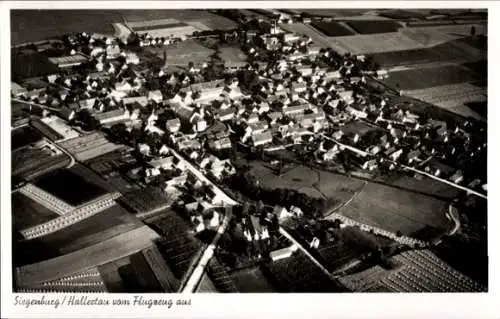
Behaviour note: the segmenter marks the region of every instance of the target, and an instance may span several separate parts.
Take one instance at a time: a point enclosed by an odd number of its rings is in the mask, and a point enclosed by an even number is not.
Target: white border
[[[18,318],[37,317],[69,318],[84,317],[107,318],[140,318],[147,317],[198,318],[273,317],[287,317],[393,318],[500,318],[499,296],[498,255],[495,243],[498,222],[497,201],[495,196],[490,196],[488,225],[489,229],[489,293],[481,294],[276,294],[231,294],[164,295],[154,294],[147,297],[176,299],[181,297],[192,298],[192,307],[176,307],[166,310],[156,306],[150,309],[139,307],[68,307],[55,310],[50,307],[34,307],[29,309],[13,306],[14,295],[11,291],[11,271],[10,158],[10,28],[9,9],[118,9],[144,9],[218,8],[222,7],[245,8],[257,7],[266,8],[354,8],[489,8],[489,79],[489,85],[494,88],[499,84],[498,75],[500,71],[495,57],[500,56],[497,44],[500,38],[495,30],[499,30],[500,10],[493,2],[469,1],[452,2],[448,1],[360,1],[310,2],[262,1],[229,2],[219,1],[180,1],[174,2],[134,1],[57,1],[23,1],[19,2],[0,2],[0,13],[1,101],[0,119],[2,156],[1,161],[1,241],[2,245],[1,264],[1,317]],[[492,138],[500,135],[496,121],[500,116],[498,90],[489,90],[489,156],[488,160],[489,178],[489,194],[496,194],[499,173],[495,164],[500,163],[498,139]],[[97,294],[102,298],[124,297],[128,295],[110,294]],[[65,296],[62,294],[44,294],[48,296]],[[36,296],[29,294],[15,294],[21,296]]]

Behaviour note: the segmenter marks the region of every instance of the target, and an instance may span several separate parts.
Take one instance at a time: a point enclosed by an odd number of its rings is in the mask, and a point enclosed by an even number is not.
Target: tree
[[[474,26],[472,26],[470,30],[470,34],[473,38],[476,34],[476,27]]]

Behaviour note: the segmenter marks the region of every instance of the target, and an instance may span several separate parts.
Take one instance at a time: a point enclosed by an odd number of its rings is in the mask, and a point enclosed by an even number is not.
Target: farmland
[[[123,22],[123,18],[131,22],[158,19],[173,18],[189,22],[194,21],[198,21],[209,28],[214,29],[230,29],[235,27],[235,22],[203,10],[93,10],[13,10],[11,15],[12,43],[16,44],[26,42],[42,40],[52,37],[60,36],[64,34],[85,31],[90,33],[95,32],[105,34],[113,34],[112,23],[119,22]]]
[[[338,213],[349,218],[368,225],[377,227],[392,232],[400,231],[406,235],[414,233],[428,226],[439,229],[446,229],[450,226],[450,222],[445,218],[445,212],[448,208],[448,203],[432,197],[425,196],[383,185],[368,183],[363,188],[359,194],[347,205],[341,208]]]
[[[66,166],[70,161],[68,156],[64,154],[54,155],[49,150],[29,147],[24,147],[11,152],[12,164],[12,169],[11,173],[14,178],[30,179],[49,171]]]
[[[59,145],[75,156],[79,161],[85,161],[109,152],[115,151],[119,149],[123,148],[123,145],[115,144],[107,140],[103,134],[97,132],[66,140],[59,143]]]
[[[106,190],[90,182],[73,172],[68,170],[59,169],[59,170],[48,173],[40,177],[35,181],[35,185],[41,188],[51,194],[74,206],[82,204],[106,193]]]
[[[28,125],[12,130],[11,139],[11,151],[27,145],[35,143],[43,139],[39,132],[32,128],[32,127]]]
[[[23,243],[19,243],[19,249],[16,249],[19,253],[15,260],[16,264],[26,264],[38,262],[46,259],[56,257],[62,254],[69,253],[88,246],[92,245],[141,226],[141,222],[118,205],[115,205],[97,214],[43,237],[33,239]]]
[[[467,82],[478,82],[484,80],[479,76],[461,66],[449,65],[451,66],[445,66],[433,68],[425,68],[391,72],[390,77],[384,80],[384,83],[393,88],[406,91],[407,90],[416,90],[429,88],[437,86],[456,84]]]
[[[479,109],[479,113],[467,105],[471,103],[485,103],[487,100],[487,95],[486,88],[477,86],[467,83],[461,83],[459,84],[443,85],[425,89],[410,90],[404,93],[407,95],[438,106],[442,108],[465,117],[473,117],[480,120],[485,120],[484,111]]]
[[[172,66],[182,66],[187,67],[188,63],[192,61],[195,65],[199,65],[209,61],[211,56],[215,51],[206,47],[202,45],[196,40],[185,40],[187,41],[180,42],[164,47],[159,48],[153,47],[149,47],[147,50],[161,58],[163,58],[163,53],[167,51],[167,65]]]
[[[89,247],[84,248],[72,253],[33,264],[16,268],[16,280],[19,285],[24,285],[47,281],[70,275],[78,272],[131,254],[151,245],[151,241],[159,236],[147,226],[144,226],[119,235],[112,238]]]
[[[247,57],[243,52],[242,50],[236,47],[228,46],[221,46],[220,49],[220,57],[221,57],[223,61],[230,62],[246,62]]]
[[[14,227],[20,230],[40,224],[53,219],[59,216],[59,215],[55,213],[29,198],[18,192],[12,193],[12,219]]]
[[[344,36],[353,35],[354,33],[340,24],[339,22],[314,22],[310,24],[320,31],[326,36],[331,37],[340,36]]]
[[[128,192],[123,194],[121,201],[135,213],[136,213],[138,217],[160,209],[164,209],[168,207],[172,204],[173,200],[169,195],[164,192],[160,188],[149,187],[139,190],[132,190]]]
[[[258,266],[253,268],[248,268],[236,271],[232,273],[236,287],[239,292],[254,293],[259,293],[276,292],[276,290],[273,286],[264,275],[262,271]]]
[[[355,227],[347,227],[342,229],[334,229],[333,236],[333,242],[320,245],[318,251],[323,261],[322,263],[330,272],[334,272],[351,261],[356,259],[363,254],[368,253],[379,247],[391,246],[394,242],[388,239],[365,232]]]
[[[375,53],[371,56],[383,67],[391,67],[405,65],[420,64],[436,62],[453,61],[453,62],[476,61],[486,58],[486,52],[483,50],[469,46],[469,43],[475,41],[468,38],[457,40],[453,40],[431,47],[400,51]]]
[[[186,221],[181,218],[175,211],[170,210],[154,218],[148,219],[146,222],[162,236],[157,242],[158,249],[171,268],[176,278],[181,279],[188,271],[191,261],[195,258],[201,247],[201,243],[189,233],[190,228]]]
[[[11,63],[12,67],[11,73],[13,81],[18,81],[23,79],[42,76],[56,72],[58,70],[56,66],[50,62],[46,56],[42,54],[35,51],[25,50],[19,52],[13,51]]]
[[[390,32],[392,33],[370,34],[365,34],[331,38],[329,42],[335,50],[342,54],[349,52],[356,54],[363,54],[394,51],[407,50],[424,47],[423,45],[409,38],[401,32]]]
[[[302,252],[298,251],[293,255],[291,257],[266,264],[263,268],[263,272],[271,281],[278,291],[287,292],[341,292],[345,290],[332,281]]]
[[[387,33],[396,32],[403,26],[399,23],[394,21],[377,21],[359,20],[357,21],[352,21],[348,22],[349,27],[350,26],[360,34],[370,34]]]

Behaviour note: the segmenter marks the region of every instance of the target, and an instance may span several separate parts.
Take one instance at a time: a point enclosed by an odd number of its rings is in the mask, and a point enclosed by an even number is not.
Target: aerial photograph
[[[19,293],[253,293],[488,292],[487,191],[487,9],[225,9],[73,10],[35,10],[15,9],[10,11],[11,59],[10,101],[11,125],[12,291]]]

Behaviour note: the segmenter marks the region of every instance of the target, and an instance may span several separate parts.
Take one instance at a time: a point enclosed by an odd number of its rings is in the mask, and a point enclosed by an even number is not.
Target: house
[[[217,119],[222,122],[232,120],[234,117],[236,110],[236,108],[232,107],[231,108],[225,109],[220,109],[216,112],[215,117]]]
[[[354,101],[353,95],[353,91],[351,90],[347,90],[338,93],[340,97],[344,102],[348,104],[352,104]]]
[[[66,106],[64,106],[57,110],[57,115],[61,118],[67,121],[71,121],[75,117],[76,113],[75,110],[72,109]]]
[[[166,128],[170,133],[174,133],[179,131],[181,127],[181,121],[177,118],[169,120],[166,121]]]
[[[281,259],[289,258],[298,248],[294,243],[292,246],[273,251],[269,254],[269,255],[273,262]]]
[[[111,44],[106,47],[106,55],[107,59],[114,59],[121,55],[121,51],[118,45],[116,44]]]
[[[464,178],[463,173],[461,170],[457,170],[449,179],[451,181],[456,184],[458,184],[462,182]]]
[[[300,68],[296,71],[302,75],[300,76],[311,76],[313,73],[313,69],[310,67],[303,67],[305,68]]]
[[[130,115],[128,111],[126,110],[119,109],[115,109],[107,112],[97,113],[93,115],[96,120],[98,120],[101,125],[119,122],[124,121],[126,121],[130,119]]]
[[[307,91],[307,84],[304,82],[294,82],[293,84],[292,82],[291,89],[292,91],[298,93]]]
[[[411,150],[407,155],[407,157],[408,163],[412,163],[413,161],[418,160],[419,156],[421,155],[421,151],[418,149],[414,149],[416,150]]]
[[[83,99],[79,101],[79,104],[80,108],[87,109],[93,109],[94,106],[96,102],[96,98],[91,98],[87,99]]]
[[[339,70],[334,71],[326,72],[324,75],[324,79],[328,80],[337,79],[341,79],[342,77]]]
[[[254,146],[258,146],[267,144],[271,143],[273,139],[271,131],[266,131],[260,133],[252,134],[252,141]]]
[[[346,111],[357,118],[367,118],[368,114],[365,111],[349,106],[346,109]]]
[[[257,113],[251,113],[244,117],[243,116],[243,120],[246,121],[247,124],[253,124],[258,122],[259,121],[259,117]]]
[[[159,104],[163,101],[163,96],[160,90],[156,90],[154,91],[149,91],[148,94],[148,100],[151,100]]]
[[[278,112],[274,111],[276,112],[271,112],[266,115],[272,125],[273,124],[275,123],[284,116],[283,115],[281,112]]]
[[[305,110],[309,109],[309,105],[307,104],[301,104],[299,105],[298,105],[286,107],[283,108],[282,111],[284,115],[291,116],[291,115],[303,113]]]
[[[297,41],[300,39],[300,36],[297,35],[293,33],[285,33],[281,36],[283,37],[283,41],[289,43]]]
[[[140,63],[140,59],[136,53],[133,53],[131,52],[126,54],[126,59],[125,63],[128,64],[132,64],[136,65]]]
[[[20,85],[14,82],[11,82],[11,95],[14,97],[20,97],[26,95],[28,92],[28,90]]]
[[[131,85],[128,81],[124,80],[121,82],[115,83],[115,90],[118,91],[124,92],[128,92],[132,90],[132,86]]]
[[[278,205],[275,205],[273,209],[273,214],[279,218],[277,219],[284,219],[288,217],[292,216],[290,212],[285,208]]]
[[[217,150],[227,149],[232,147],[232,145],[231,141],[229,137],[226,137],[213,141],[210,142],[210,147],[211,147]]]
[[[127,97],[123,98],[123,104],[126,106],[131,105],[136,103],[142,107],[144,107],[148,105],[148,98],[145,96],[140,96],[136,97]]]
[[[291,206],[290,209],[290,213],[296,217],[299,218],[303,216],[303,213],[301,209],[295,206]]]

